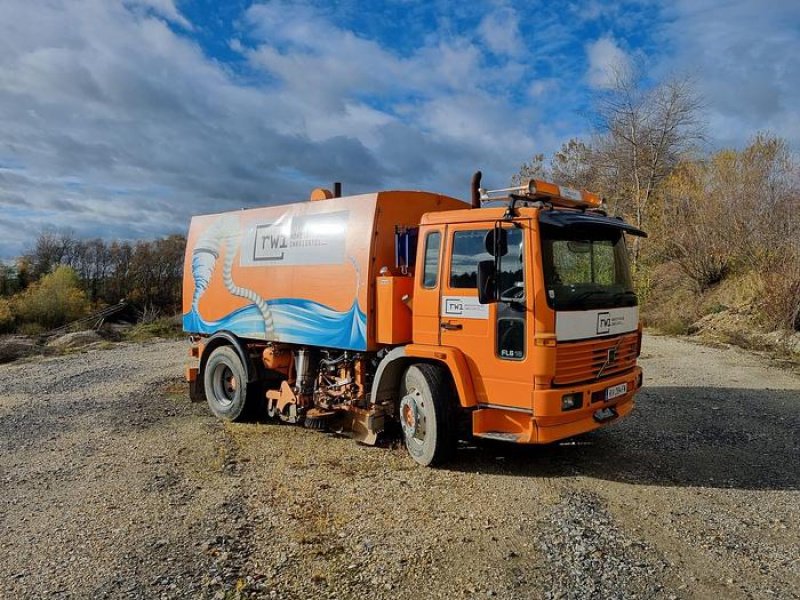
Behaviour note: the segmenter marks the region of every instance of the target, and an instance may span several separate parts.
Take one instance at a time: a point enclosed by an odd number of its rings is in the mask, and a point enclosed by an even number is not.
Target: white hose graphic
[[[361,283],[361,271],[358,263],[355,257],[351,256],[347,256],[355,270],[356,277],[355,290],[355,296],[357,299]]]
[[[265,333],[268,338],[274,336],[274,322],[271,310],[262,297],[252,290],[238,286],[234,282],[232,276],[232,270],[236,254],[236,249],[240,239],[240,228],[238,216],[233,215],[222,216],[210,226],[196,244],[193,251],[192,270],[195,286],[192,303],[193,310],[199,315],[198,303],[208,286],[218,258],[220,254],[220,248],[224,243],[225,257],[223,272],[223,282],[227,290],[235,296],[244,298],[253,302],[261,314],[264,321]]]
[[[227,290],[232,294],[236,296],[246,298],[255,304],[259,310],[264,320],[265,333],[268,337],[272,337],[274,330],[274,322],[271,311],[263,298],[253,291],[249,289],[237,286],[232,278],[232,270],[238,238],[232,237],[227,238],[226,255],[223,272],[223,282]]]

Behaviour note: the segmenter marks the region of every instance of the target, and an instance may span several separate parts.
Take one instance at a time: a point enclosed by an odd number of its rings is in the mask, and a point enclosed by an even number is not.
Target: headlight
[[[574,410],[582,407],[583,401],[583,393],[578,391],[577,393],[573,393],[562,396],[562,401],[561,403],[562,411]]]

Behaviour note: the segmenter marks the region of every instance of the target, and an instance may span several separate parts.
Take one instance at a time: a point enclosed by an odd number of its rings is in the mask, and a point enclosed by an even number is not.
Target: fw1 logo
[[[597,325],[596,330],[597,334],[606,334],[610,333],[611,326],[612,322],[609,312],[602,312],[597,314]]]
[[[285,251],[289,246],[288,240],[286,235],[282,233],[271,233],[272,224],[260,225],[256,227],[256,246],[254,252],[254,259],[259,260],[283,260],[285,256]]]
[[[618,314],[613,316],[608,312],[600,312],[597,316],[596,333],[599,335],[609,334],[613,331],[618,332],[624,329],[625,323],[625,314]]]
[[[459,315],[463,314],[464,310],[464,304],[462,300],[452,299],[447,299],[445,303],[445,314],[450,315]]]
[[[349,214],[348,210],[318,214],[300,215],[285,214],[270,223],[253,224],[249,227],[247,240],[243,243],[242,251],[246,246],[251,249],[247,258],[242,254],[242,266],[280,265],[284,266],[305,265],[344,264]]]

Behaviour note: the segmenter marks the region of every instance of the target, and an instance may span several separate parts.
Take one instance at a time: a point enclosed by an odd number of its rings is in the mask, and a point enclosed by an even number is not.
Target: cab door
[[[442,267],[439,321],[441,345],[459,348],[465,356],[471,372],[479,404],[530,410],[532,406],[533,379],[528,350],[529,330],[533,323],[533,299],[530,290],[531,258],[529,248],[530,220],[508,223],[508,252],[501,259],[502,268],[498,276],[501,288],[516,300],[491,304],[480,304],[478,300],[477,281],[477,262],[493,259],[486,249],[485,240],[487,233],[493,229],[495,222],[456,224],[447,226],[445,252]]]

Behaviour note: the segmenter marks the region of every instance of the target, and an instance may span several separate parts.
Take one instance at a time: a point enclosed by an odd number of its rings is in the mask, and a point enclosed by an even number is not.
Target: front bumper
[[[473,434],[477,436],[530,444],[547,444],[594,430],[614,422],[630,413],[634,406],[634,396],[641,387],[642,371],[638,366],[629,372],[593,383],[533,391],[533,412],[506,409],[498,407],[479,408],[473,412]],[[562,412],[561,403],[564,394],[583,393],[582,408]],[[605,402],[603,393],[606,389],[626,382],[628,391],[623,395]],[[602,409],[614,409],[601,414],[605,419],[597,420]]]

